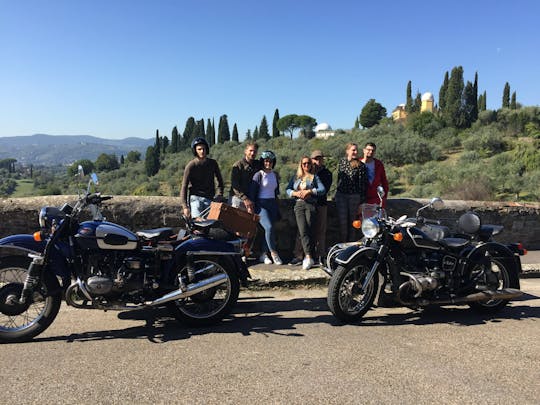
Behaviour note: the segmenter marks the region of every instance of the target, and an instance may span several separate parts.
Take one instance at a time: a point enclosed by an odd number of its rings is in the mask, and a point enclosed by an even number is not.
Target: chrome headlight
[[[374,238],[380,231],[380,226],[378,221],[374,218],[369,218],[365,220],[364,220],[362,224],[362,232],[366,238]]]

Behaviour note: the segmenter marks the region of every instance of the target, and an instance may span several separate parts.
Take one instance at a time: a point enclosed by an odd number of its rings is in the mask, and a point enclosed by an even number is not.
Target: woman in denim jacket
[[[317,200],[316,196],[326,193],[325,187],[317,175],[313,174],[311,159],[307,156],[303,156],[300,161],[296,174],[291,178],[286,191],[288,196],[296,199],[294,211],[300,237],[305,256],[302,263],[302,267],[305,271],[312,267],[314,263],[313,256],[313,226],[316,219]]]

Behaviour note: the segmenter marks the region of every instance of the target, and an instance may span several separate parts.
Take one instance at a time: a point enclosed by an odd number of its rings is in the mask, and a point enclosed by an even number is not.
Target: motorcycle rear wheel
[[[47,329],[57,316],[61,303],[61,293],[56,278],[52,279],[50,287],[59,292],[52,295],[46,295],[44,289],[36,288],[28,303],[21,305],[12,301],[19,298],[26,278],[29,262],[29,258],[15,256],[2,259],[2,264],[0,268],[0,342],[22,342],[30,340]]]
[[[174,301],[167,304],[167,306],[172,315],[180,321],[192,326],[206,326],[214,324],[218,322],[229,314],[238,299],[240,288],[240,284],[238,275],[231,262],[225,258],[218,259],[209,257],[200,257],[195,262],[195,271],[196,277],[195,282],[204,280],[206,278],[221,274],[226,274],[226,280],[218,286],[203,291],[190,297]],[[184,274],[187,270],[185,266],[178,270],[180,274]]]
[[[496,290],[500,290],[506,288],[520,289],[519,279],[516,271],[507,267],[503,262],[496,259],[491,259],[491,272],[498,277],[498,285]],[[474,302],[469,304],[470,307],[476,311],[484,313],[494,313],[500,310],[508,304],[509,300],[502,300],[493,300],[485,302]],[[480,266],[476,266],[471,273],[473,275],[477,272],[483,271]]]
[[[375,274],[364,292],[360,290],[367,274],[371,268],[371,263],[367,260],[360,260],[346,267],[342,266],[338,266],[331,279],[329,285],[327,301],[329,307],[334,316],[343,322],[350,323],[360,320],[373,304],[377,292],[378,284],[378,274]]]

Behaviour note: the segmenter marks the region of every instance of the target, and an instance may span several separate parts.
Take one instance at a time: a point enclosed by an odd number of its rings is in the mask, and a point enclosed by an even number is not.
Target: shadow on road
[[[540,308],[521,305],[524,301],[538,297],[528,295],[522,298],[495,315],[481,315],[465,307],[432,307],[421,310],[415,310],[404,308],[380,309],[368,312],[361,321],[353,325],[343,325],[329,312],[325,298],[299,298],[288,300],[273,300],[273,296],[241,299],[230,317],[211,327],[193,328],[181,324],[171,317],[165,309],[149,309],[118,313],[119,320],[138,320],[145,321],[144,325],[122,329],[104,330],[44,338],[35,338],[33,342],[50,341],[82,342],[113,339],[146,339],[154,343],[164,343],[169,341],[184,340],[196,336],[210,334],[241,334],[247,336],[255,334],[270,335],[280,335],[290,337],[300,337],[305,336],[297,330],[298,325],[315,324],[327,324],[338,327],[374,327],[389,326],[447,324],[461,326],[476,326],[503,321],[507,319],[522,320],[540,317]],[[287,316],[296,311],[303,316]]]

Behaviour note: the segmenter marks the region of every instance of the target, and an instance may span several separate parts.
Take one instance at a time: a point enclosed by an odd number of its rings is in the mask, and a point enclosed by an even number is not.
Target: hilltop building
[[[422,95],[421,100],[421,112],[433,112],[434,108],[434,98],[432,94],[433,93],[427,92]]]
[[[326,123],[320,123],[322,124],[318,124],[315,128],[315,137],[317,138],[326,139],[330,137],[335,135],[335,131],[333,130],[332,129],[330,125]]]

